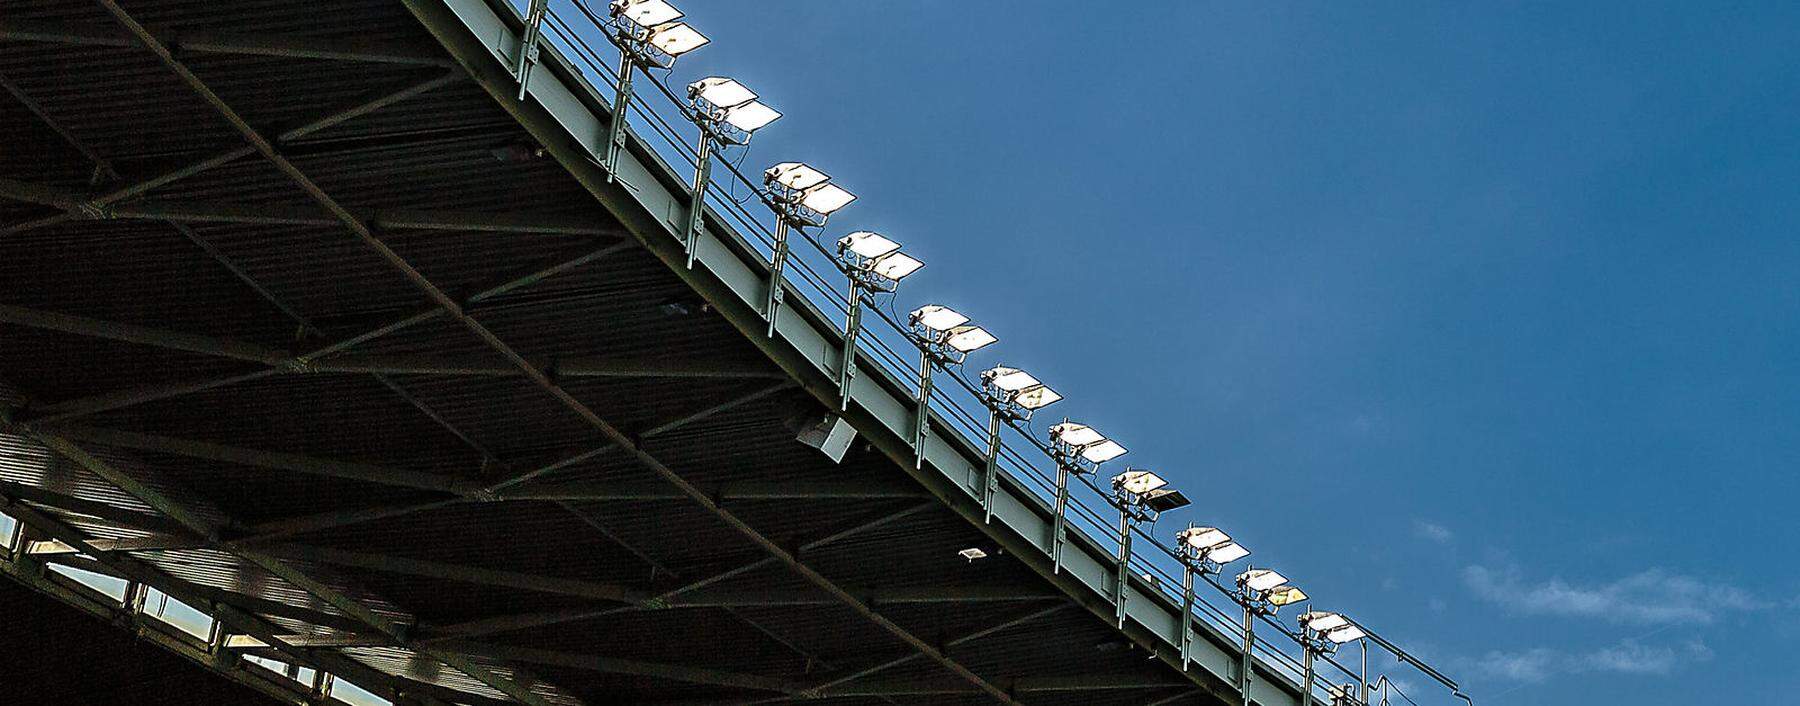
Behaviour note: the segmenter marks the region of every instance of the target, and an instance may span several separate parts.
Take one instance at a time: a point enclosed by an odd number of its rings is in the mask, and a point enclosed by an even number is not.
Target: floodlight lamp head
[[[1264,597],[1269,604],[1277,608],[1306,600],[1308,596],[1300,588],[1290,585],[1282,585],[1269,590]]]
[[[671,67],[677,58],[710,43],[710,39],[684,22],[670,22],[650,28],[643,42],[662,56],[651,55],[652,62],[665,68]]]
[[[609,14],[616,20],[622,19],[640,27],[649,28],[683,18],[683,13],[664,0],[612,0],[609,7]]]
[[[609,34],[631,58],[662,68],[671,68],[678,57],[710,43],[710,39],[686,23],[679,21],[684,15],[665,0],[615,0],[609,4],[609,24],[612,30]]]
[[[967,323],[969,318],[945,306],[932,304],[920,307],[909,314],[909,324],[934,338],[939,334]]]
[[[847,190],[832,183],[828,175],[802,162],[779,163],[764,172],[764,180],[771,203],[785,220],[799,226],[823,226],[831,214],[858,198]]]
[[[1237,585],[1248,592],[1260,594],[1283,584],[1287,581],[1286,577],[1271,569],[1250,569],[1236,576]]]
[[[1163,487],[1167,485],[1167,481],[1152,471],[1145,469],[1129,469],[1115,476],[1111,480],[1112,487],[1117,492],[1128,494],[1134,496],[1140,496]]]

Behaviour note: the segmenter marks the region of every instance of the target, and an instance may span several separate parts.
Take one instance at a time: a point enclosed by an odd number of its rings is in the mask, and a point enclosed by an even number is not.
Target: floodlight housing
[[[1269,590],[1265,598],[1273,606],[1280,607],[1306,600],[1308,596],[1300,588],[1290,585],[1282,585]]]
[[[997,366],[982,373],[982,378],[985,383],[1004,392],[1015,393],[1031,387],[1041,385],[1039,381],[1028,373],[1019,369],[1002,366]]]
[[[903,253],[896,252],[873,259],[867,266],[868,271],[886,279],[897,282],[923,267],[923,263]]]
[[[877,233],[869,231],[859,231],[848,234],[839,239],[838,243],[840,252],[850,252],[866,259],[878,258],[899,251],[901,246],[897,243]]]
[[[1013,396],[1012,402],[1022,408],[1028,410],[1035,410],[1050,405],[1062,399],[1061,395],[1044,385],[1040,384],[1020,391]]]
[[[1195,550],[1204,551],[1209,550],[1231,541],[1230,536],[1221,530],[1211,527],[1191,527],[1177,532],[1177,538],[1182,544]]]
[[[1134,494],[1141,495],[1163,487],[1167,484],[1166,480],[1149,470],[1139,469],[1134,470],[1129,469],[1112,478],[1112,484],[1115,489]]]
[[[1349,620],[1342,615],[1337,613],[1321,611],[1311,611],[1298,616],[1298,621],[1308,629],[1318,632],[1325,632],[1349,625]]]
[[[758,101],[754,100],[725,110],[723,121],[745,133],[752,133],[782,117],[781,113]]]
[[[966,354],[997,342],[998,338],[979,326],[966,324],[950,329],[944,336],[943,343],[955,351]]]
[[[854,194],[834,184],[824,183],[805,190],[799,200],[799,204],[822,215],[827,216],[858,198]]]
[[[764,174],[765,183],[781,186],[796,191],[803,191],[825,183],[831,178],[827,174],[801,162],[787,162],[778,164],[766,170]]]
[[[685,15],[665,0],[611,0],[609,11],[613,17],[622,17],[635,24],[646,29],[679,19]]]
[[[1080,455],[1091,463],[1100,464],[1124,455],[1127,451],[1123,446],[1109,439],[1084,447]]]
[[[957,326],[965,324],[969,321],[968,317],[941,305],[925,305],[911,312],[909,319],[911,323],[932,331],[947,331]]]
[[[669,22],[650,29],[646,42],[653,47],[672,58],[677,57],[710,43],[710,39],[685,23],[679,22]]]
[[[1243,558],[1251,554],[1250,550],[1235,542],[1229,541],[1205,552],[1203,559],[1221,565],[1230,563]]]
[[[1168,512],[1189,505],[1190,501],[1178,490],[1170,488],[1159,488],[1142,494],[1142,503],[1145,508],[1156,513]]]
[[[1052,426],[1049,433],[1054,442],[1073,447],[1086,447],[1106,440],[1106,437],[1087,425],[1070,422],[1063,423]]]
[[[1359,627],[1353,624],[1348,625],[1329,631],[1325,635],[1326,639],[1336,644],[1343,644],[1367,637],[1367,633]]]
[[[689,96],[719,108],[729,108],[747,103],[757,98],[758,95],[733,78],[715,76],[702,79],[689,84],[688,89]]]
[[[1285,576],[1271,569],[1252,569],[1238,575],[1237,581],[1240,585],[1252,591],[1263,592],[1285,584],[1287,580]]]

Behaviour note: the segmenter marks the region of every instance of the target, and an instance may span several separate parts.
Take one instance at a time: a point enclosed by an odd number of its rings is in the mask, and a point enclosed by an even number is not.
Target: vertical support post
[[[1367,668],[1368,658],[1367,639],[1358,640],[1360,651],[1360,659],[1358,703],[1367,705],[1369,697],[1369,685],[1367,677]]]
[[[1306,638],[1303,631],[1302,637],[1304,673],[1302,706],[1313,706],[1313,685],[1315,674],[1314,663],[1315,651],[1311,645],[1306,643]]]
[[[706,194],[710,177],[710,165],[715,141],[710,130],[703,125],[697,153],[696,169],[692,185],[692,194],[688,217],[684,230],[683,239],[687,254],[686,265],[688,269],[692,269],[697,255],[697,241],[704,224]]]
[[[608,128],[607,144],[603,162],[604,169],[608,183],[614,182],[616,176],[619,154],[623,151],[627,138],[627,117],[633,94],[632,83],[636,68],[636,61],[630,49],[621,48],[619,75]],[[707,137],[703,130],[702,135],[703,144]]]
[[[985,453],[985,468],[982,501],[984,512],[984,523],[990,523],[993,515],[993,503],[996,495],[998,482],[998,460],[1001,438],[1002,416],[998,408],[990,408],[990,418],[988,428],[988,442]]]
[[[921,467],[925,453],[925,439],[929,432],[929,403],[933,388],[933,357],[929,350],[929,342],[921,346],[920,376],[919,380],[918,405],[914,420],[915,424],[913,438],[915,453],[915,467]]]
[[[840,402],[840,411],[846,411],[851,398],[851,385],[855,374],[857,342],[861,327],[860,323],[862,299],[860,282],[853,274],[849,279],[845,341],[840,362],[839,381],[841,397]]]
[[[518,55],[515,63],[514,72],[519,84],[517,99],[522,100],[526,97],[531,70],[539,60],[539,42],[541,35],[541,27],[548,9],[548,0],[531,0],[525,19],[526,26],[522,36]]]
[[[767,336],[773,336],[776,325],[779,306],[784,296],[784,270],[789,250],[788,241],[790,227],[785,217],[779,217],[774,237],[771,264],[771,275],[763,314],[768,324]]]
[[[1121,501],[1120,508],[1119,541],[1116,570],[1114,578],[1113,595],[1115,606],[1116,625],[1122,628],[1125,617],[1125,591],[1130,572],[1129,562],[1131,554],[1132,530],[1130,507]]]
[[[1179,632],[1178,641],[1182,670],[1186,670],[1190,660],[1191,648],[1192,611],[1195,599],[1194,584],[1195,572],[1191,570],[1184,570],[1182,614],[1178,627]]]
[[[1245,706],[1251,705],[1250,689],[1254,660],[1253,656],[1254,640],[1254,626],[1255,610],[1253,605],[1247,599],[1243,601],[1244,610],[1242,658],[1240,663],[1239,682],[1240,693]]]
[[[1068,483],[1069,472],[1066,464],[1059,460],[1057,466],[1056,494],[1053,521],[1050,540],[1053,563],[1053,574],[1060,571],[1066,521],[1065,512],[1069,496]]]

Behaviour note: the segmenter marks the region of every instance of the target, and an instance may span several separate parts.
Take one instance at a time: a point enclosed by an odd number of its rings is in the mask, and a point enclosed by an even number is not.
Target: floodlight
[[[957,551],[958,555],[972,562],[978,559],[986,558],[988,554],[986,551],[978,547],[970,547]]]
[[[752,133],[780,118],[783,114],[758,101],[751,101],[726,110],[724,121],[742,131],[746,133]]]
[[[1065,422],[1051,427],[1050,432],[1053,441],[1073,447],[1084,447],[1107,440],[1104,436],[1087,425],[1070,422]]]
[[[1178,540],[1183,544],[1196,550],[1204,551],[1209,550],[1231,541],[1230,536],[1217,528],[1207,527],[1190,527],[1177,533]]]
[[[1299,588],[1289,585],[1283,585],[1270,590],[1265,598],[1272,605],[1279,607],[1306,600],[1308,596]]]
[[[786,188],[798,191],[802,191],[825,183],[831,177],[820,171],[801,162],[779,163],[765,171],[765,182],[778,184]]]
[[[979,326],[965,324],[950,329],[944,339],[944,344],[961,353],[969,353],[997,342],[998,338]]]
[[[901,248],[899,244],[876,233],[868,231],[857,231],[849,234],[839,239],[838,243],[840,251],[852,252],[861,257],[870,259],[877,258],[896,252]]]
[[[615,16],[622,16],[641,27],[648,28],[682,18],[683,13],[664,0],[613,0],[610,6],[610,13]]]
[[[824,183],[805,190],[800,199],[802,205],[822,215],[828,215],[855,200],[856,196],[842,188],[830,183]]]
[[[1235,542],[1229,541],[1205,552],[1203,559],[1218,564],[1227,564],[1248,556],[1252,552]]]
[[[1018,392],[1013,398],[1013,403],[1024,409],[1033,410],[1047,406],[1061,400],[1062,396],[1044,385],[1040,384]]]
[[[1240,574],[1237,578],[1238,583],[1253,591],[1266,591],[1286,583],[1286,577],[1271,569],[1253,569]]]
[[[1342,644],[1364,638],[1367,636],[1366,632],[1357,626],[1353,625],[1346,625],[1337,629],[1329,631],[1325,634],[1326,639],[1336,644]]]
[[[893,253],[878,258],[868,264],[868,270],[879,276],[897,282],[921,268],[924,264],[916,259],[902,253]]]
[[[1084,447],[1081,452],[1081,456],[1092,463],[1100,464],[1118,457],[1126,453],[1125,447],[1111,440],[1103,440],[1097,443]]]
[[[1159,488],[1142,494],[1142,502],[1145,508],[1153,512],[1161,513],[1187,506],[1191,502],[1178,490],[1167,488]]]
[[[1131,493],[1141,495],[1163,487],[1168,483],[1153,471],[1141,470],[1128,470],[1112,478],[1112,487]]]
[[[757,98],[756,94],[734,79],[723,77],[708,77],[692,83],[688,86],[689,95],[721,108],[729,108],[747,103]]]
[[[1027,388],[1042,385],[1037,379],[1024,371],[1014,368],[1002,366],[997,366],[982,373],[983,381],[996,388],[1006,392],[1018,392]]]
[[[934,331],[946,331],[969,322],[968,317],[941,305],[925,305],[911,312],[910,319],[912,323]]]
[[[1308,629],[1319,632],[1326,632],[1350,625],[1349,620],[1342,615],[1337,613],[1320,611],[1313,611],[1301,615],[1297,619]]]
[[[698,48],[710,42],[709,38],[695,30],[689,25],[679,22],[672,22],[652,28],[647,43],[673,58]]]

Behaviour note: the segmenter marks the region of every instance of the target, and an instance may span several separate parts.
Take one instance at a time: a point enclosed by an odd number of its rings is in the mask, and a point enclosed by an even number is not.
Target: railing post
[[[711,160],[714,149],[714,140],[710,131],[703,127],[699,143],[689,214],[684,230],[683,239],[687,254],[686,265],[688,269],[692,269],[697,255],[697,242],[704,223],[706,193],[709,186]]]
[[[517,99],[522,100],[526,97],[531,70],[539,61],[539,40],[541,36],[541,27],[548,10],[548,0],[531,0],[525,19],[525,27],[514,69],[519,85]]]
[[[998,477],[998,460],[1001,444],[1002,415],[997,407],[990,407],[990,418],[988,428],[988,441],[985,454],[985,467],[982,500],[984,511],[984,523],[991,523],[993,515],[993,503],[997,493]]]
[[[853,274],[849,279],[845,340],[840,363],[839,377],[840,393],[840,411],[846,411],[851,398],[851,386],[855,373],[856,346],[861,326],[861,285]]]
[[[771,273],[764,310],[764,316],[768,324],[767,335],[772,337],[775,330],[779,307],[784,297],[783,285],[785,264],[789,253],[788,241],[790,228],[786,217],[781,217],[775,230],[771,262]]]
[[[921,353],[917,414],[915,415],[913,440],[915,449],[915,467],[921,469],[925,453],[925,440],[929,432],[929,405],[933,387],[933,357],[928,348]]]
[[[621,55],[615,97],[611,107],[611,119],[608,126],[607,144],[602,166],[609,183],[615,181],[619,156],[624,149],[628,138],[626,127],[628,120],[628,114],[633,95],[632,81],[636,72],[636,61],[632,51],[622,46],[620,50]],[[703,130],[702,141],[707,139]]]

